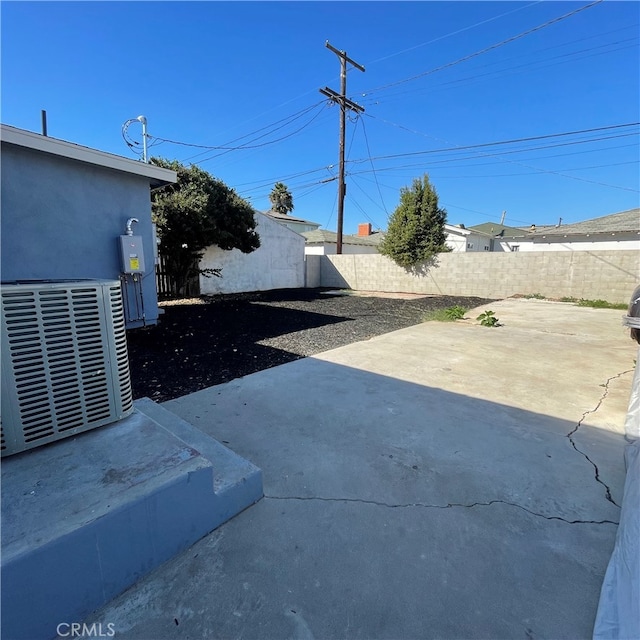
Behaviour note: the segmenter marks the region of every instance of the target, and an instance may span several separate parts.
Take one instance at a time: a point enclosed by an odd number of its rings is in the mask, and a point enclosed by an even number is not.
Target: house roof
[[[337,233],[335,232],[323,229],[316,229],[316,230],[304,232],[301,234],[306,240],[306,244],[310,244],[337,243]],[[378,246],[384,237],[384,234],[380,232],[375,232],[369,236],[347,235],[343,235],[343,244],[367,246]]]
[[[535,238],[547,236],[587,235],[596,234],[606,234],[626,232],[640,232],[640,208],[636,208],[621,212],[576,223],[547,228],[543,230],[530,234]]]
[[[288,214],[281,214],[272,210],[263,212],[264,214],[273,219],[283,222],[295,222],[304,224],[315,225],[320,226],[320,223],[318,223],[300,218],[295,217]]]
[[[497,223],[487,222],[472,226],[467,228],[473,231],[484,233],[492,237],[519,237],[528,236],[529,232],[520,228],[504,225]]]
[[[48,136],[35,133],[3,124],[0,128],[1,139],[2,143],[14,145],[106,168],[147,177],[152,187],[160,187],[177,181],[177,175],[175,171],[108,153]]]
[[[488,237],[492,237],[490,234],[472,227],[472,228],[463,227],[456,225],[444,224],[445,232],[454,234],[458,234],[466,237],[472,234],[483,235]]]

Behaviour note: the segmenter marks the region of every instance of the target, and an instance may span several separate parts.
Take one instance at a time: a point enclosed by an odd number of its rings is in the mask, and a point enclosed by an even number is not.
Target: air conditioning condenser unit
[[[0,286],[2,343],[1,361],[2,380],[0,428],[0,451],[2,456],[13,454],[117,421],[133,413],[133,405],[120,281],[91,280],[57,281],[25,281],[4,283]]]

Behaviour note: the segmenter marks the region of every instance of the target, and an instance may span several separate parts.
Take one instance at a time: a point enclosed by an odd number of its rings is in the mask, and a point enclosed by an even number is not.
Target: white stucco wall
[[[529,251],[569,251],[632,250],[636,251],[640,250],[640,236],[636,234],[620,234],[615,235],[574,237],[549,237],[545,239],[528,240],[503,240],[495,239],[494,244],[494,251],[511,251],[512,245],[519,245],[518,251],[522,252]]]
[[[452,252],[482,252],[491,250],[491,238],[471,232],[466,235],[460,234],[453,232],[448,232],[446,238],[446,243],[452,250]]]
[[[343,243],[342,250],[343,255],[370,254],[379,254],[377,246],[363,245],[354,245]],[[323,245],[307,245],[305,248],[305,255],[336,255],[337,245],[333,243],[327,243]]]
[[[466,252],[466,248],[467,242],[466,237],[452,234],[448,233],[446,237],[446,245],[451,248],[452,252]]]
[[[222,268],[222,278],[200,276],[200,292],[204,295],[258,291],[286,288],[305,287],[304,237],[260,213],[256,213],[257,229],[262,245],[252,253],[245,254],[238,250],[225,251],[216,246],[208,247],[200,263],[201,269],[214,268]]]

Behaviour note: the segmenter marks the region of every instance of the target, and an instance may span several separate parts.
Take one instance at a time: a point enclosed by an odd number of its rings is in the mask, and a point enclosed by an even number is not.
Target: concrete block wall
[[[448,253],[438,255],[434,266],[421,270],[405,270],[383,255],[340,255],[320,256],[320,287],[352,288],[356,290],[475,296],[501,298],[517,294],[539,294],[551,298],[567,297],[604,300],[615,303],[628,302],[633,290],[640,282],[640,253],[633,251],[602,250],[573,252]],[[308,286],[313,286],[308,278]]]

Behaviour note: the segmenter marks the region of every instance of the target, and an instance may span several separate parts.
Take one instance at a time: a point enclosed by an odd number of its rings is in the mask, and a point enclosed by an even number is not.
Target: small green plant
[[[492,310],[487,310],[482,313],[476,318],[482,326],[490,327],[494,327],[499,326],[499,321],[495,314]]]
[[[545,296],[539,293],[535,293],[533,294],[529,294],[524,296],[525,299],[545,299]]]
[[[574,297],[563,297],[559,300],[562,302],[571,303],[576,303],[578,300]]]
[[[464,316],[467,310],[463,307],[459,305],[456,305],[445,309],[444,312],[447,318],[453,321],[464,318]]]

